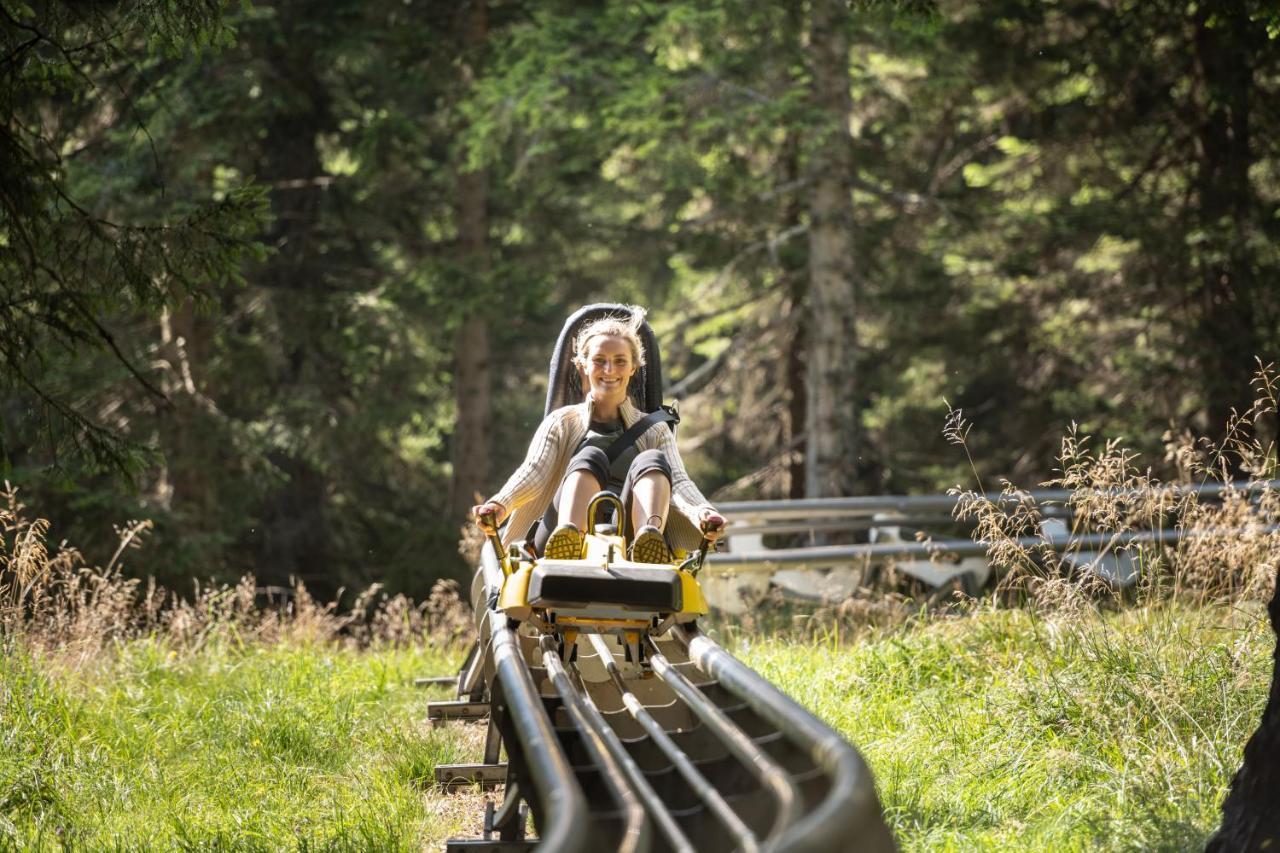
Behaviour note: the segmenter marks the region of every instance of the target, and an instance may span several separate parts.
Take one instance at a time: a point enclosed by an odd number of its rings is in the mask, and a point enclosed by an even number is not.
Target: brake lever
[[[715,544],[708,538],[704,536],[697,552],[692,556],[686,559],[686,563],[692,562],[696,561],[696,566],[691,570],[691,574],[695,577],[704,567],[707,554],[709,549],[712,551],[716,550]]]
[[[497,532],[496,517],[496,512],[491,511],[477,516],[477,523],[485,533],[495,552],[505,576],[509,576],[512,572],[508,556],[504,553],[501,542]],[[479,524],[480,519],[490,518],[489,524]]]

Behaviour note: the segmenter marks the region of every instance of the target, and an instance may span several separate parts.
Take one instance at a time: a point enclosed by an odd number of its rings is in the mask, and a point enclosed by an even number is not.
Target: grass
[[[437,844],[451,834],[474,832],[475,815],[440,802],[429,790],[435,764],[463,760],[471,743],[457,732],[426,728],[424,706],[430,694],[412,686],[413,676],[457,670],[459,655],[430,649],[363,651],[308,645],[213,646],[184,655],[159,642],[136,640],[124,643],[93,667],[69,670],[12,649],[0,656],[0,846],[27,849],[412,849]]]
[[[904,850],[1200,850],[1219,822],[1221,801],[1264,704],[1270,679],[1271,636],[1262,611],[1170,605],[1059,620],[1019,610],[985,610],[960,619],[924,620],[860,644],[817,643],[800,647],[779,638],[737,642],[738,655],[841,732],[860,749],[872,769],[889,822]]]
[[[1159,485],[1115,442],[1095,452],[1073,431],[1064,442],[1058,485],[1071,490],[1072,532],[1109,532],[1104,554],[1126,552],[1143,566],[1143,583],[1122,596],[1100,588],[1077,554],[1059,555],[1046,540],[1028,547],[1022,537],[1043,535],[1037,508],[1008,482],[994,501],[978,491],[960,491],[959,515],[973,519],[1001,580],[991,601],[960,615],[920,615],[893,597],[850,601],[806,617],[800,629],[769,633],[755,612],[724,632],[731,650],[858,745],[874,774],[887,820],[905,850],[1199,850],[1218,823],[1220,803],[1266,700],[1273,643],[1260,603],[1270,597],[1280,549],[1280,492],[1226,489],[1219,504],[1198,504],[1193,492]],[[201,588],[189,599],[126,578],[119,561],[145,532],[145,523],[128,526],[106,569],[90,568],[74,548],[47,549],[48,522],[28,520],[13,488],[0,489],[0,849],[385,850],[439,848],[448,836],[478,834],[483,793],[444,795],[431,788],[436,764],[479,760],[482,726],[429,729],[424,720],[429,693],[412,687],[414,676],[456,671],[471,620],[454,587],[442,582],[421,605],[370,588],[347,613],[314,601],[301,586],[265,606],[252,576],[233,587]],[[1246,426],[1275,415],[1280,378],[1269,365],[1259,369],[1257,402],[1231,424],[1222,446],[1191,442],[1170,449],[1187,482],[1205,482],[1230,454],[1262,480],[1278,476],[1275,446],[1249,438]],[[1209,532],[1158,552],[1124,544],[1127,531],[1176,528]],[[949,420],[948,437],[963,448],[968,427],[957,410]]]
[[[727,643],[737,654],[856,743],[872,767],[889,822],[905,850],[1147,850],[1200,848],[1217,823],[1221,799],[1263,705],[1269,677],[1270,634],[1259,610],[1170,604],[1070,619],[986,607],[961,618],[921,618],[852,643],[738,636]],[[425,702],[446,694],[412,687],[414,676],[455,670],[460,653],[429,648],[359,650],[295,642],[238,646],[224,642],[181,653],[164,641],[140,639],[120,643],[91,664],[68,668],[53,660],[11,650],[0,657],[0,845],[29,849],[439,849],[445,837],[477,835],[483,796],[476,793],[444,796],[429,787],[435,764],[479,760],[481,729],[475,725],[433,729],[425,724]]]

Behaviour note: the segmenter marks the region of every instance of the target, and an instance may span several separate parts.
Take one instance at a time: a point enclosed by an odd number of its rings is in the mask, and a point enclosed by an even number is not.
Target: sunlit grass
[[[424,722],[428,693],[411,685],[414,676],[457,670],[458,655],[431,650],[347,651],[328,646],[272,645],[236,650],[219,646],[181,655],[154,641],[125,642],[94,670],[67,671],[15,651],[0,656],[0,839],[24,848],[239,848],[416,849],[456,833],[465,818],[434,807],[430,785],[435,764],[462,760],[463,742],[455,732],[429,729]]]
[[[910,850],[1118,850],[1201,849],[1220,819],[1219,807],[1246,741],[1260,717],[1270,679],[1271,636],[1262,612],[1168,605],[1100,616],[1038,617],[1019,610],[985,611],[962,619],[925,621],[862,643],[795,645],[776,639],[737,642],[737,654],[856,743],[873,770],[883,806],[901,847]]]
[[[1216,825],[1222,796],[1264,704],[1272,642],[1260,610],[1166,606],[1056,618],[1015,610],[982,610],[961,618],[920,619],[857,639],[798,642],[782,637],[734,637],[734,652],[843,733],[867,757],[897,841],[907,850],[1114,850],[1197,849]],[[440,849],[446,837],[475,835],[481,803],[477,795],[446,796],[431,788],[435,764],[480,760],[477,726],[426,726],[425,702],[448,692],[411,686],[415,676],[456,671],[461,652],[429,648],[350,650],[327,644],[214,645],[180,653],[155,640],[119,643],[94,665],[71,668],[12,650],[0,656],[0,847],[30,848]]]

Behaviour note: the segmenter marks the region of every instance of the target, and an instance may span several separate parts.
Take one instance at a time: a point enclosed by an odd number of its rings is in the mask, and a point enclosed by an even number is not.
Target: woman
[[[526,531],[535,518],[542,517],[533,543],[537,554],[554,559],[581,559],[588,502],[602,488],[618,494],[623,502],[625,533],[632,543],[630,558],[636,562],[671,563],[673,546],[692,551],[704,536],[714,542],[721,537],[726,520],[708,503],[686,473],[668,424],[656,422],[611,461],[607,450],[625,430],[645,415],[627,395],[628,383],[645,361],[639,332],[645,316],[644,308],[632,307],[630,317],[606,317],[587,324],[573,341],[573,363],[586,390],[583,403],[554,410],[542,421],[531,442],[526,458],[497,494],[472,510],[479,526],[491,533],[514,512],[504,545]]]

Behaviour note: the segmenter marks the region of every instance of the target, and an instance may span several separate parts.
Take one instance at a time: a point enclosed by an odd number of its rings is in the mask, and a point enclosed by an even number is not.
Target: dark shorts
[[[640,452],[629,466],[626,478],[620,489],[610,482],[608,457],[603,449],[587,446],[578,451],[570,461],[565,476],[578,471],[585,471],[593,476],[601,490],[608,490],[620,496],[624,510],[625,535],[629,540],[633,535],[629,507],[634,484],[640,477],[655,471],[660,472],[670,482],[672,478],[672,470],[669,462],[660,450],[652,449]],[[547,540],[558,523],[558,507],[563,487],[563,480],[550,505],[532,538],[537,555],[542,555]]]

